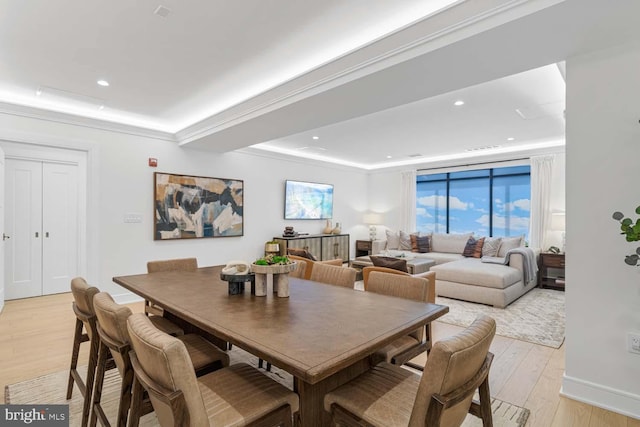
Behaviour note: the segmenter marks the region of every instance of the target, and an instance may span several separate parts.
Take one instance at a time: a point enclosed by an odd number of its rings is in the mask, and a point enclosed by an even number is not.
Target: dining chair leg
[[[128,420],[128,427],[138,427],[142,409],[143,399],[144,393],[144,389],[141,383],[137,379],[134,374],[133,379],[133,385],[132,392],[131,405],[130,412]]]
[[[117,427],[125,427],[127,423],[127,420],[132,401],[132,394],[133,378],[134,374],[132,369],[128,369],[125,373],[122,379],[120,399],[119,409],[118,416],[118,420]]]
[[[72,398],[74,380],[84,397],[86,393],[85,386],[77,371],[77,367],[80,344],[88,340],[88,337],[82,333],[83,328],[83,324],[80,319],[76,319],[74,338],[72,352],[66,397],[67,401]]]
[[[94,389],[92,394],[91,415],[89,423],[89,427],[94,427],[96,426],[98,415],[101,419],[101,424],[105,425],[106,417],[100,405],[106,367],[109,350],[104,344],[100,343],[98,352],[98,356],[95,377]]]
[[[84,398],[81,427],[87,426],[88,424],[91,406],[92,397],[97,361],[97,357],[99,345],[98,342],[99,340],[97,336],[90,340],[91,345],[90,349],[89,360],[87,371],[87,377],[85,385],[86,391]]]

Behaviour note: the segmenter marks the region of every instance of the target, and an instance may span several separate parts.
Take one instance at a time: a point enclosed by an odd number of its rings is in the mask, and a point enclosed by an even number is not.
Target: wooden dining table
[[[266,296],[251,295],[249,282],[244,293],[229,296],[228,283],[220,279],[221,265],[187,272],[163,272],[113,277],[114,282],[163,308],[166,317],[179,322],[187,329],[204,333],[224,349],[229,342],[290,373],[294,379],[294,389],[300,396],[299,425],[304,427],[329,425],[329,415],[323,410],[323,398],[325,394],[370,368],[369,355],[396,339],[448,313],[447,306],[403,299],[295,278],[289,278],[290,296],[284,299],[268,291]]]

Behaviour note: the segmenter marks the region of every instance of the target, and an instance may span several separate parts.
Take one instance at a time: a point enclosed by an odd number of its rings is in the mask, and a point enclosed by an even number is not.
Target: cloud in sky
[[[505,209],[508,211],[512,211],[516,209],[520,209],[526,211],[530,211],[530,200],[528,199],[520,199],[510,203],[505,204]]]
[[[433,218],[433,215],[432,215],[428,212],[426,208],[423,208],[419,207],[417,208],[416,209],[416,215],[419,217],[429,218]]]
[[[440,195],[434,195],[430,196],[420,197],[417,201],[419,205],[424,206],[428,208],[433,208],[437,207],[441,209],[445,209],[446,207],[447,200],[446,196]],[[466,210],[473,207],[473,204],[461,201],[458,197],[449,197],[449,205],[450,209]]]

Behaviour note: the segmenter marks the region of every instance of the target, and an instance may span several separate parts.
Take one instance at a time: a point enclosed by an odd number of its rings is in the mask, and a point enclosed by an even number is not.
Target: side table
[[[540,254],[540,262],[538,276],[538,285],[543,288],[548,288],[560,290],[565,290],[565,253],[559,253],[557,254],[548,252],[544,252]]]

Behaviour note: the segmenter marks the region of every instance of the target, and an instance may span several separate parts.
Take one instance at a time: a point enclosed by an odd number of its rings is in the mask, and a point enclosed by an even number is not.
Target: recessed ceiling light
[[[507,141],[513,141],[516,139],[514,137],[511,137],[507,138]]]
[[[454,105],[457,106],[461,106],[465,104],[465,102],[461,100],[458,100],[454,102]]]
[[[317,136],[313,136],[312,139],[317,140],[320,138]]]
[[[103,79],[97,81],[97,84],[104,87],[108,87],[109,86],[109,82]]]
[[[391,159],[393,157],[391,155],[387,155],[386,157],[387,159]]]
[[[36,92],[36,96],[41,96],[42,94],[42,89],[40,88],[38,88]]]

